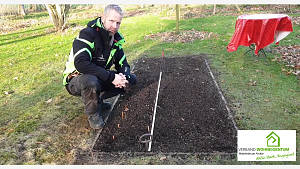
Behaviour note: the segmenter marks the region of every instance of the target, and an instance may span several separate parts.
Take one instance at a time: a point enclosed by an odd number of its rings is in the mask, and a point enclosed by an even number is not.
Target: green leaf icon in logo
[[[267,147],[280,147],[280,138],[276,133],[272,131],[266,138],[267,138]]]

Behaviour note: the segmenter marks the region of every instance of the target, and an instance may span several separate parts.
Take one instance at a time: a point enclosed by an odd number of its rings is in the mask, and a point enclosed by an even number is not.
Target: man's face
[[[113,33],[114,34],[118,31],[122,20],[122,16],[117,12],[115,10],[111,10],[106,14],[108,15],[104,16],[103,23],[103,27],[104,25],[105,29]]]

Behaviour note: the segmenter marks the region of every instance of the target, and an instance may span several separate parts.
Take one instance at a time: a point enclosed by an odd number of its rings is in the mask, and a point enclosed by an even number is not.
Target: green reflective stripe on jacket
[[[100,18],[98,18],[96,22],[96,26],[101,27],[99,28],[104,28],[101,22],[100,23]]]
[[[104,28],[101,22],[100,23],[100,18],[98,18],[96,22],[96,24],[95,22],[92,26],[91,24],[91,27],[95,27],[96,26],[102,28]]]
[[[123,65],[123,61],[124,61],[126,57],[125,55],[125,53],[121,59],[120,59],[119,64],[122,68]]]
[[[80,50],[74,55],[74,58],[79,54],[82,52],[87,51],[89,53],[90,59],[91,61],[92,59],[92,55],[90,51],[86,48],[84,48]]]
[[[110,53],[109,59],[108,60],[106,64],[106,67],[108,65],[116,51],[116,49],[112,49]]]
[[[122,39],[120,40],[116,43],[114,44],[120,48],[118,49],[122,49],[122,45],[125,43],[125,39]]]
[[[85,43],[90,46],[91,49],[94,50],[94,42],[92,43],[87,40],[77,37],[76,39]]]

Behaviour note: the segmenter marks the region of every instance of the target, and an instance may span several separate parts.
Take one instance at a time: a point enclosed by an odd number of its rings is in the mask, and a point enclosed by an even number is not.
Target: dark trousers
[[[67,91],[72,95],[77,96],[81,96],[85,107],[85,112],[87,115],[91,115],[95,113],[100,113],[100,115],[102,115],[101,108],[101,104],[103,100],[117,95],[120,94],[124,93],[124,89],[122,88],[115,88],[113,84],[111,83],[106,83],[96,77],[97,76],[87,74],[83,74],[72,78],[66,87]]]

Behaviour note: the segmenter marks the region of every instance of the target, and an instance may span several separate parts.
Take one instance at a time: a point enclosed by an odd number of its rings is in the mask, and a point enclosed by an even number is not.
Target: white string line
[[[217,88],[219,93],[221,96],[221,97],[225,104],[226,110],[227,108],[228,115],[232,122],[236,131],[238,130],[238,128],[234,120],[230,110],[227,105],[227,100],[226,102],[225,98],[222,93],[218,85],[212,72],[211,71],[211,70],[205,58],[205,62],[211,76]]]
[[[162,73],[161,71],[160,73],[158,85],[158,87],[157,91],[155,104],[153,118],[152,122],[151,135],[151,139],[149,143],[148,151],[151,151],[151,148],[153,137],[154,124],[155,120],[156,111],[158,98],[160,86],[161,79]]]

